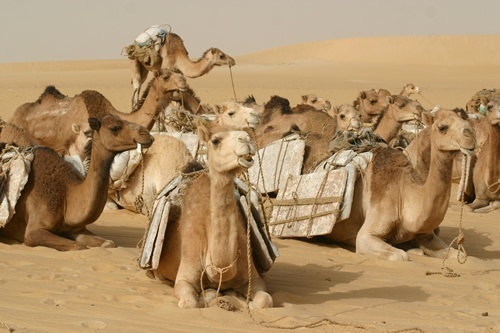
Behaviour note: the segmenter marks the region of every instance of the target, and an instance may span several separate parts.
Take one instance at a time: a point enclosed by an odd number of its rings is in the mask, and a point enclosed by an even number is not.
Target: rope
[[[420,95],[423,99],[434,107],[437,105],[431,102],[426,98],[419,92],[418,95]]]
[[[463,214],[463,210],[465,205],[465,186],[463,186],[461,193],[461,199],[460,197],[461,204],[459,222],[459,232],[458,236],[453,239],[449,245],[446,252],[445,256],[443,257],[441,271],[439,272],[426,272],[426,275],[442,274],[446,277],[460,277],[460,274],[456,273],[449,267],[445,266],[445,262],[448,257],[453,244],[456,243],[458,252],[457,253],[457,262],[464,265],[468,258],[467,253],[464,246],[465,236],[462,227]],[[464,179],[468,173],[468,168],[470,167],[470,163],[468,163],[467,168],[462,166],[462,179]],[[463,164],[468,157],[464,154]],[[461,259],[460,253],[463,253],[463,259]]]
[[[232,87],[235,101],[237,101],[237,99],[235,89],[234,83],[231,66],[229,66],[230,77],[231,79]]]
[[[135,209],[138,213],[142,212],[142,208],[146,208],[146,216],[150,219],[151,219],[150,212],[149,208],[145,205],[143,196],[144,192],[145,182],[145,178],[144,173],[145,175],[144,167],[144,163],[143,152],[141,149],[141,170],[142,168],[141,177],[141,191],[139,195],[135,198],[134,205]]]

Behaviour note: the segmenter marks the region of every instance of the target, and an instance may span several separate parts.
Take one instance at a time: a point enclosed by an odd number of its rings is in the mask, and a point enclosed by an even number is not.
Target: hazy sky
[[[19,62],[94,59],[121,59],[121,49],[132,42],[139,34],[152,25],[159,24],[169,24],[174,32],[181,36],[191,58],[198,58],[208,47],[217,47],[233,57],[274,47],[306,42],[343,38],[377,36],[475,34],[500,34],[500,0],[299,0],[176,0],[0,0],[0,62]]]

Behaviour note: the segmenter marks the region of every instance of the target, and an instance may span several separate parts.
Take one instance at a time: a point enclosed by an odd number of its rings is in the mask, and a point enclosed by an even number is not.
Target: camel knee
[[[201,307],[200,303],[198,299],[198,293],[194,287],[192,286],[190,282],[184,280],[180,280],[175,282],[174,289],[174,294],[179,300],[178,304],[179,308],[196,308]]]
[[[253,298],[252,302],[250,303],[250,307],[256,309],[269,308],[273,307],[273,301],[272,296],[268,293],[264,291],[258,291]]]

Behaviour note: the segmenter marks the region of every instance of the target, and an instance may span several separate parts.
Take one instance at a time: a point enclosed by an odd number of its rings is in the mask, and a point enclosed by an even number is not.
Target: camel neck
[[[486,166],[487,168],[486,181],[488,185],[493,184],[499,181],[500,179],[500,125],[494,126],[488,123],[488,137],[487,141],[484,146],[481,153],[485,155],[487,160]]]
[[[401,124],[392,117],[390,107],[381,114],[378,124],[375,125],[374,129],[374,133],[378,135],[387,143],[388,143],[396,136],[398,132],[401,128]]]
[[[226,268],[231,266],[240,255],[244,255],[239,249],[237,238],[245,234],[239,230],[243,227],[241,223],[241,213],[235,197],[234,174],[230,173],[229,174],[219,175],[210,174],[210,185],[211,191],[210,200],[211,204],[210,208],[211,222],[211,240],[209,248],[211,260],[213,265],[218,268]],[[228,276],[232,275],[228,272]]]

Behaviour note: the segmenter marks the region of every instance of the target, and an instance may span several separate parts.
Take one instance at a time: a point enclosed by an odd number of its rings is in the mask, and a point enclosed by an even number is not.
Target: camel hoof
[[[179,308],[196,308],[200,307],[197,300],[189,296],[185,296],[187,297],[183,297],[179,300],[178,305]]]
[[[390,254],[387,259],[391,261],[409,261],[409,257],[407,253],[406,252],[402,250],[397,250],[399,251]]]
[[[208,304],[217,297],[217,290],[213,289],[206,289],[203,294],[204,298],[203,299],[206,305],[207,304]]]
[[[423,250],[419,248],[414,248],[410,249],[406,251],[408,254],[412,254],[422,256],[426,255],[425,254]]]
[[[101,247],[108,248],[115,248],[117,247],[114,242],[110,240],[108,240],[104,241],[101,245]]]
[[[253,300],[249,305],[251,309],[258,309],[269,308],[273,307],[273,300],[271,296],[271,295],[266,292],[261,291],[256,294]]]

